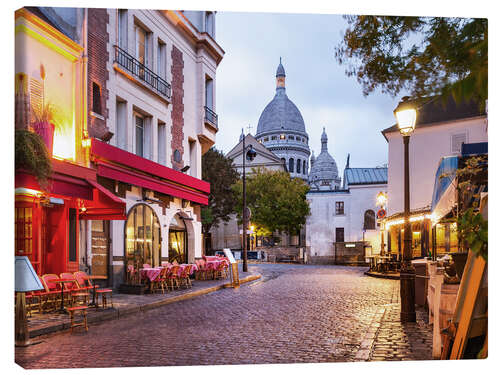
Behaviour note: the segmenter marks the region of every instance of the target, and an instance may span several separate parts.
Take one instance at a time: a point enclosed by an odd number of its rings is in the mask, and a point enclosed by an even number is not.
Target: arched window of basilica
[[[303,174],[306,174],[307,172],[306,166],[306,162],[304,159],[303,164]]]
[[[301,173],[301,160],[299,159],[297,159],[297,173]]]
[[[294,160],[295,159],[291,158],[289,160],[289,171],[290,173],[294,173]]]

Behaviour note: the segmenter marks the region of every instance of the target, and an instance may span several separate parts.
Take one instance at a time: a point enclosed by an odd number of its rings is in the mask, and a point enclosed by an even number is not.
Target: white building
[[[409,148],[410,206],[411,211],[413,256],[427,256],[431,247],[432,239],[430,211],[433,193],[436,171],[442,157],[460,155],[462,143],[474,143],[487,142],[487,118],[485,112],[480,110],[477,103],[471,102],[456,104],[451,97],[445,105],[438,99],[430,100],[420,105],[416,104],[417,110],[417,116],[415,129],[410,138]],[[388,143],[388,195],[387,208],[388,216],[385,221],[386,229],[388,233],[387,240],[388,250],[395,254],[401,252],[402,246],[402,234],[404,202],[404,151],[402,138],[396,124],[382,131]],[[449,227],[436,235],[448,238],[456,236],[456,229]]]
[[[201,180],[201,156],[214,144],[217,130],[217,116],[215,112],[215,91],[216,69],[225,53],[215,40],[215,14],[211,12],[187,12],[162,10],[108,9],[106,29],[108,33],[105,88],[97,86],[95,93],[101,92],[107,110],[101,114],[91,111],[89,116],[105,122],[111,136],[108,144],[93,138],[90,152],[100,183],[126,202],[127,221],[97,221],[92,223],[91,236],[101,235],[102,242],[106,240],[105,234],[109,231],[114,286],[122,282],[127,265],[141,266],[145,263],[155,266],[164,261],[192,262],[202,256],[201,205],[207,204],[209,184]]]
[[[306,248],[310,262],[317,263],[333,263],[339,261],[337,252],[345,248],[346,242],[348,248],[355,246],[360,254],[359,259],[364,253],[365,245],[369,248],[368,252],[376,253],[380,252],[380,231],[376,221],[376,197],[378,193],[387,191],[387,168],[350,168],[349,163],[349,156],[344,172],[342,189],[340,185],[340,180],[335,161],[328,152],[326,132],[324,130],[321,138],[322,144],[322,151],[315,161],[311,160],[311,171],[310,175],[311,189],[307,195],[310,204],[311,214],[306,221]]]

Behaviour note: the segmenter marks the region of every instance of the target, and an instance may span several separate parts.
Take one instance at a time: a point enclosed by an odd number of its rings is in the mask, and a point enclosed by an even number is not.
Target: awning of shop
[[[458,156],[450,156],[441,158],[435,177],[433,196],[431,207],[432,217],[435,222],[448,214],[456,203],[456,173],[458,166]]]
[[[154,162],[113,146],[92,138],[91,145],[91,153],[93,160],[97,165],[97,175],[116,180],[162,193],[204,205],[208,205],[208,195],[210,191],[210,184],[205,181],[196,178]]]
[[[208,204],[208,195],[203,193],[188,189],[182,186],[176,185],[167,181],[158,180],[148,176],[140,174],[118,166],[100,162],[98,165],[97,171],[98,175],[104,177],[124,182],[132,185],[139,186],[169,195],[206,205]]]
[[[54,172],[49,180],[46,188],[42,190],[34,175],[17,171],[15,177],[15,188],[26,188],[40,191],[43,190],[50,194],[53,194],[67,197],[91,200],[93,195],[92,186],[87,183],[87,181]]]
[[[93,199],[90,201],[84,200],[83,203],[84,210],[81,210],[79,217],[84,220],[127,220],[126,211],[126,204],[119,198],[110,192],[104,187],[96,182],[91,180],[86,180],[89,185],[93,187]]]

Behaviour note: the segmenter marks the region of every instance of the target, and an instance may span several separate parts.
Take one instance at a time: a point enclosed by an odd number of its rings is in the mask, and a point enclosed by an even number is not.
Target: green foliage
[[[458,229],[465,241],[466,246],[472,250],[477,256],[482,256],[487,262],[488,246],[488,221],[484,219],[479,212],[475,212],[473,208],[468,208],[465,213],[458,218]]]
[[[349,25],[340,43],[335,50],[335,57],[339,63],[347,65],[346,72],[347,76],[355,76],[362,87],[365,96],[379,88],[385,93],[395,96],[401,92],[408,91],[415,98],[441,95],[445,101],[450,94],[457,101],[475,99],[483,109],[488,95],[488,19],[431,17],[369,16],[344,16]]]
[[[309,187],[303,180],[296,178],[291,178],[287,172],[279,171],[272,171],[261,168],[257,169],[252,169],[252,174],[247,177],[246,185],[247,197],[247,205],[252,211],[251,223],[256,226],[257,235],[268,235],[276,231],[294,234],[298,233],[306,221],[306,217],[310,214],[310,209],[306,197]],[[243,206],[242,197],[242,181],[240,180],[235,184],[233,188],[238,198],[236,209],[241,219]]]
[[[22,169],[36,176],[37,179],[41,186],[45,186],[52,172],[51,159],[48,153],[45,143],[39,135],[33,132],[26,130],[15,130],[15,169],[17,170]]]
[[[203,232],[208,233],[212,226],[216,226],[222,221],[227,222],[230,218],[230,214],[235,213],[236,198],[233,191],[232,186],[239,178],[239,174],[233,167],[231,159],[225,157],[222,152],[214,148],[210,148],[202,157],[202,179],[210,183],[210,192],[208,205],[201,210]]]

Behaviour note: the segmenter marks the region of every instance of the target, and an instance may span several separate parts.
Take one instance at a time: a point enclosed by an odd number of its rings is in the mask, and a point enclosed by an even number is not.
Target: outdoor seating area
[[[365,257],[369,260],[370,267],[369,272],[387,273],[395,273],[399,272],[400,265],[399,254],[392,254],[382,255],[376,254],[374,255],[370,255]]]
[[[194,264],[179,264],[175,261],[171,263],[162,261],[161,266],[153,267],[148,264],[143,264],[141,268],[131,264],[127,265],[127,273],[126,280],[129,285],[139,285],[146,284],[150,293],[170,291],[183,288],[192,288],[192,283],[191,279],[193,275],[195,280],[216,280],[228,278],[229,274],[228,270],[229,262],[226,257],[216,256],[203,256],[203,258],[196,260]]]
[[[27,313],[30,318],[35,313],[41,314],[54,312],[59,313],[69,313],[73,315],[72,311],[81,310],[80,307],[89,307],[102,308],[107,307],[108,301],[111,301],[112,289],[96,289],[100,286],[92,283],[92,279],[104,279],[104,276],[87,275],[85,272],[79,271],[72,273],[66,272],[59,275],[53,274],[44,274],[39,278],[45,290],[29,292],[26,293],[26,301]],[[99,296],[101,296],[101,303],[99,303]],[[92,297],[92,302],[89,301]]]

